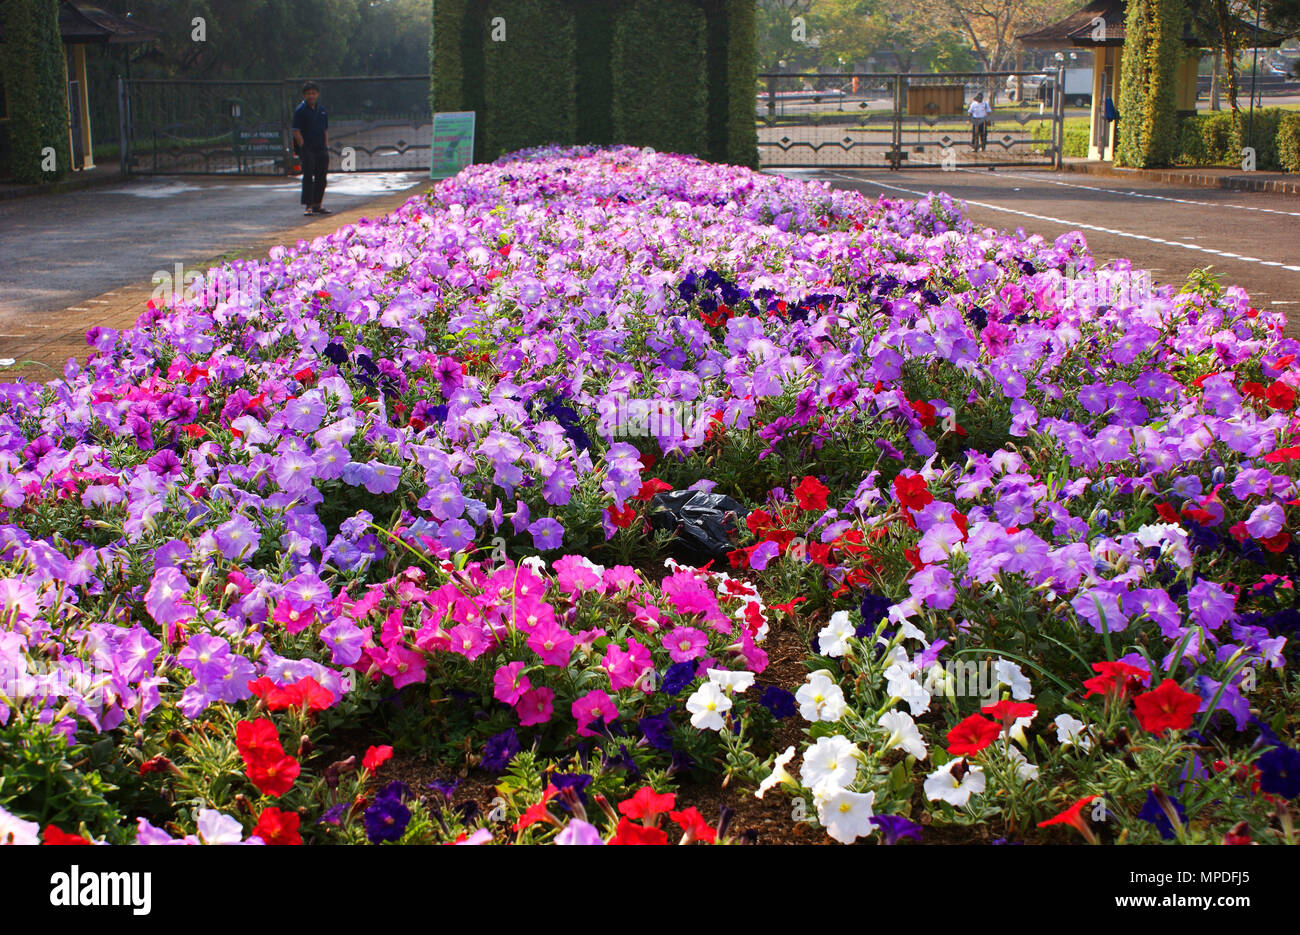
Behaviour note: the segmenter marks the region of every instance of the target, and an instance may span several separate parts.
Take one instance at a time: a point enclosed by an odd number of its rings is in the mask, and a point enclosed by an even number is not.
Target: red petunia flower
[[[1140,690],[1150,678],[1149,672],[1125,663],[1115,662],[1097,662],[1092,664],[1092,669],[1100,674],[1084,681],[1083,684],[1088,690],[1084,697],[1089,697],[1094,694],[1109,694],[1114,693],[1124,696],[1130,692]]]
[[[954,756],[963,756],[977,753],[991,744],[1001,733],[1001,726],[986,719],[978,714],[972,714],[957,724],[947,732],[946,738],[950,755]]]
[[[829,488],[813,476],[805,476],[795,488],[793,492],[800,507],[805,510],[826,510]]]
[[[695,841],[703,841],[707,843],[715,843],[717,835],[716,829],[708,824],[694,805],[682,811],[670,811],[670,818],[683,829],[684,837],[688,843]]]
[[[1078,800],[1052,818],[1039,822],[1037,827],[1042,828],[1060,824],[1066,824],[1076,829],[1091,843],[1097,843],[1094,834],[1082,815],[1082,809],[1098,797],[1094,795],[1090,795]]]
[[[547,803],[558,794],[558,789],[552,784],[548,784],[541,800],[527,808],[513,826],[513,830],[517,832],[522,830],[537,822],[546,822],[552,824],[560,824],[547,808]]]
[[[247,765],[247,774],[250,781],[265,795],[276,798],[286,793],[293,785],[300,772],[300,766],[297,760],[286,755],[276,758],[266,758]]]
[[[393,748],[388,745],[370,746],[365,753],[361,764],[370,772],[376,772],[382,764],[389,760],[393,754]]]
[[[240,721],[236,726],[236,741],[237,747],[246,765],[263,760],[279,758],[285,754],[276,728],[273,722],[266,718],[260,718],[254,721]]]
[[[92,842],[79,835],[64,832],[52,823],[44,828],[42,835],[42,844],[47,845],[90,845]]]
[[[672,485],[662,480],[653,478],[643,483],[637,493],[631,499],[639,501],[647,501],[651,500],[653,496],[659,493],[668,491],[672,489]]]
[[[1295,408],[1296,394],[1294,388],[1280,381],[1274,381],[1266,390],[1266,403],[1275,410],[1291,410]]]
[[[1137,696],[1134,700],[1135,713],[1142,729],[1158,735],[1167,729],[1181,730],[1191,727],[1194,715],[1200,707],[1201,699],[1196,695],[1185,691],[1177,685],[1173,679],[1165,679],[1156,689]]]
[[[1177,512],[1172,505],[1167,502],[1162,501],[1155,504],[1156,511],[1161,519],[1167,523],[1176,525],[1180,524],[1181,519]]]
[[[299,831],[300,817],[296,812],[282,810],[272,805],[263,809],[252,832],[252,836],[258,837],[267,845],[291,846],[303,844]]]
[[[670,812],[675,808],[676,802],[674,793],[658,794],[649,786],[643,786],[632,797],[618,804],[618,811],[629,819],[640,820],[647,826],[651,825],[658,814]]]
[[[1027,702],[1001,700],[994,704],[981,707],[981,713],[1004,726],[1008,726],[1020,718],[1033,718],[1037,713],[1037,709],[1034,704]]]
[[[906,476],[899,476],[894,479],[893,485],[896,496],[901,504],[909,509],[920,510],[933,501],[934,497],[929,490],[925,478],[918,474]]]
[[[667,833],[660,828],[645,827],[623,818],[619,823],[615,834],[607,843],[611,845],[668,845]]]
[[[910,408],[916,412],[923,427],[928,428],[933,427],[936,422],[935,416],[936,410],[932,404],[923,400],[914,400],[910,402]]]
[[[632,506],[626,505],[621,511],[612,506],[605,508],[612,526],[620,529],[629,527],[636,517],[636,511]]]
[[[1289,532],[1282,530],[1272,536],[1262,537],[1257,540],[1262,546],[1270,552],[1275,554],[1279,554],[1287,550],[1292,538]]]

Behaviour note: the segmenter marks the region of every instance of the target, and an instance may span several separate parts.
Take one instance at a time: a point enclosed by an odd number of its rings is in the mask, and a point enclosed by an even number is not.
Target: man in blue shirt
[[[300,156],[302,172],[302,185],[301,200],[306,215],[331,213],[321,206],[326,180],[328,165],[328,142],[327,117],[325,109],[317,104],[319,93],[318,85],[311,81],[306,81],[302,88],[303,101],[295,108],[292,125],[295,150]]]

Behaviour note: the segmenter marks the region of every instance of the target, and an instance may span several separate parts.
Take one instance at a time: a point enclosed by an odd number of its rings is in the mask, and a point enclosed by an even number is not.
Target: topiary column
[[[1177,133],[1176,69],[1183,52],[1182,39],[1187,12],[1184,0],[1128,0],[1126,32],[1121,65],[1118,138],[1114,157],[1117,164],[1134,167],[1148,167],[1169,164],[1173,156]]]
[[[707,155],[707,83],[705,15],[698,5],[687,0],[635,0],[618,13],[611,56],[611,72],[614,90],[612,112],[615,143],[652,147],[661,151]]]
[[[4,57],[4,78],[9,110],[10,158],[9,170],[17,181],[27,183],[57,180],[69,170],[71,163],[69,144],[69,117],[63,47],[58,25],[58,0],[7,0],[0,8],[4,20],[6,40],[0,48]],[[54,153],[54,171],[43,170],[50,148]]]

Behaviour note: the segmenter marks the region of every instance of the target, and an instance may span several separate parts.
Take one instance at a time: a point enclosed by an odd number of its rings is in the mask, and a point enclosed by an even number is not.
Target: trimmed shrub
[[[1279,168],[1289,172],[1300,172],[1300,113],[1292,112],[1283,112],[1279,120],[1276,141],[1276,146]]]
[[[575,85],[578,105],[576,143],[606,145],[614,141],[612,112],[613,102],[613,85],[611,81],[611,59],[616,13],[613,5],[603,0],[589,0],[576,10],[576,66]]]
[[[483,161],[490,161],[507,152],[543,144],[573,144],[577,130],[577,111],[575,87],[575,26],[573,10],[558,0],[489,0],[481,26],[483,58],[483,108],[479,118],[483,125]],[[498,28],[504,29],[505,41],[492,38]]]
[[[707,155],[707,79],[704,12],[688,0],[635,0],[620,12],[615,26],[611,62],[613,86],[613,142],[653,147],[659,151]]]
[[[8,0],[0,9],[4,21],[6,41],[0,48],[4,57],[3,72],[8,105],[10,162],[9,171],[18,182],[35,183],[60,179],[72,167],[68,133],[69,123],[62,42],[59,30],[57,0]],[[43,151],[48,147],[54,148],[56,168],[51,172],[42,171]]]
[[[725,22],[727,31],[726,56],[727,129],[725,151],[713,150],[713,158],[735,164],[758,167],[757,132],[755,117],[755,89],[757,78],[757,30],[755,4],[750,0],[725,0]]]

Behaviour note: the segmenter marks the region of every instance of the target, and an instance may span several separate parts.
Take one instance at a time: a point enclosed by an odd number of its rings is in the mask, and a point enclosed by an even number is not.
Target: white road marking
[[[1078,229],[1087,230],[1190,250],[1216,256],[1282,268],[1294,272],[1300,272],[1300,266],[1284,264],[1230,253],[1203,246],[1120,230],[1008,208],[994,204],[957,198],[969,205]],[[906,188],[870,179],[853,177],[831,172],[821,174],[834,176],[852,182],[872,185],[924,198],[930,193]]]
[[[1256,206],[1206,202],[1160,195],[1104,188],[1096,186],[1004,172],[998,172],[998,175],[1013,178],[1040,181],[1061,186],[1137,198],[1144,198],[1191,206],[1236,209],[1294,217],[1300,217],[1300,213]],[[974,170],[963,168],[958,171],[970,172]]]

